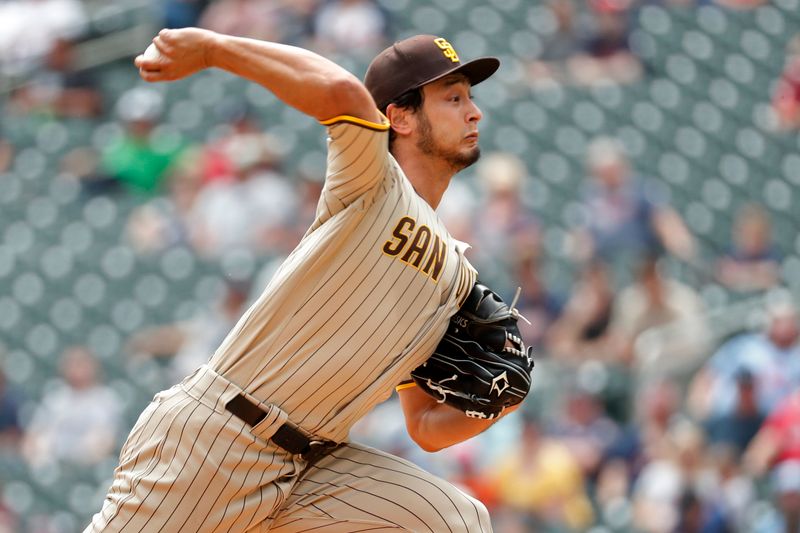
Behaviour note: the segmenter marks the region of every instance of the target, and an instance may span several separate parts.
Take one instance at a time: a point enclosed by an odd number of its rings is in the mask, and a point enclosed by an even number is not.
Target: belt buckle
[[[309,442],[308,450],[301,454],[301,458],[310,464],[314,463],[324,455],[338,446],[337,444],[329,441],[319,440],[313,440]]]

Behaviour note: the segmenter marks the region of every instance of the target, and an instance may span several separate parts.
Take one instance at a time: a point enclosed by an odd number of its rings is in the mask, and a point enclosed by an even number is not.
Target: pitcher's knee
[[[485,505],[480,501],[474,498],[467,496],[471,502],[475,507],[476,512],[475,517],[472,523],[468,525],[467,531],[472,532],[491,533],[491,521],[489,512]]]
[[[448,494],[448,498],[453,505],[449,508],[453,510],[444,516],[446,522],[449,530],[454,532],[477,533],[491,533],[491,524],[489,512],[484,504],[478,500],[455,488]],[[449,506],[441,505],[436,509],[440,512]]]

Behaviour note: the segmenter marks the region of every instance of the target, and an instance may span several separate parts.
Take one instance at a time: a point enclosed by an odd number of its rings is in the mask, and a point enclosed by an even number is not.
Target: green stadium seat
[[[162,275],[142,271],[134,287],[134,295],[139,302],[149,308],[157,308],[165,302],[168,292],[168,284]]]
[[[490,2],[497,10],[507,12],[514,16],[520,11],[521,4],[521,0],[490,0]]]
[[[478,32],[488,35],[494,35],[503,34],[504,24],[504,18],[497,10],[487,5],[483,5],[469,9],[468,19],[471,26]],[[465,49],[464,51],[470,58],[475,56],[471,50]],[[465,43],[457,43],[462,49]]]
[[[181,99],[171,105],[167,113],[167,117],[168,122],[179,130],[186,131],[190,131],[198,129],[202,123],[204,115],[204,111],[200,105],[194,99]]]
[[[84,219],[92,228],[100,230],[109,227],[117,220],[118,212],[118,206],[110,198],[103,196],[96,196],[87,201],[83,210],[83,215]]]
[[[665,8],[655,5],[647,5],[640,10],[639,15],[639,23],[644,30],[656,36],[666,36],[671,32],[673,24],[668,12]]]
[[[713,42],[706,34],[696,30],[689,30],[684,33],[682,39],[682,44],[684,52],[693,59],[700,61],[706,61],[711,59],[714,55],[714,46]]]
[[[113,325],[102,323],[101,319],[92,323],[97,324],[90,328],[86,337],[86,343],[91,350],[107,365],[118,365],[123,341],[122,335]],[[109,320],[106,315],[105,320]]]
[[[2,501],[5,507],[9,508],[20,516],[25,516],[34,508],[36,497],[33,489],[28,482],[21,480],[5,481],[2,487]],[[21,476],[22,472],[16,472],[14,477]],[[18,457],[16,463],[19,464]]]
[[[591,102],[581,101],[574,106],[572,116],[573,122],[588,133],[598,134],[606,125],[606,116],[604,111],[599,107]]]
[[[786,30],[786,15],[776,8],[768,5],[754,11],[756,24],[761,31],[768,35],[779,36],[784,34]]]
[[[11,349],[4,355],[3,366],[3,371],[9,381],[18,385],[28,384],[32,378],[36,369],[37,363],[35,359],[27,352],[21,349],[22,340],[19,334],[23,320],[21,317],[21,311],[18,306],[16,307],[9,305],[7,300],[0,300],[0,309],[12,313],[8,316],[4,316],[0,322],[0,328],[16,335],[9,335],[9,347],[14,349]]]
[[[38,178],[42,177],[47,167],[47,155],[37,148],[30,146],[19,151],[15,158],[13,170],[17,176],[21,177],[26,186],[30,186],[37,181]]]
[[[662,78],[653,80],[648,87],[650,101],[658,106],[668,110],[673,110],[681,107],[682,99],[681,89],[670,79]]]
[[[50,322],[63,332],[75,331],[80,326],[83,321],[83,310],[81,306],[75,298],[67,297],[63,297],[53,302],[48,315]]]

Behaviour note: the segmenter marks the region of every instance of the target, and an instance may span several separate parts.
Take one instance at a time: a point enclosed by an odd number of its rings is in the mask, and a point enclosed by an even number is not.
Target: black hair
[[[422,107],[423,101],[423,95],[422,90],[420,87],[407,91],[391,101],[390,104],[393,104],[399,107],[406,108],[413,112],[417,112]],[[391,150],[393,143],[396,137],[396,133],[390,128],[389,133],[389,149]],[[389,104],[381,111],[385,114]]]

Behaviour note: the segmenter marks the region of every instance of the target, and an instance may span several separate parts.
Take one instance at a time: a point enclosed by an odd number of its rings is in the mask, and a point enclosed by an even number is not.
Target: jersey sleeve
[[[388,119],[382,116],[382,123],[375,123],[349,116],[338,116],[320,123],[328,127],[328,154],[324,193],[342,205],[347,206],[360,197],[376,188],[385,179],[388,169],[388,134],[389,126]]]

